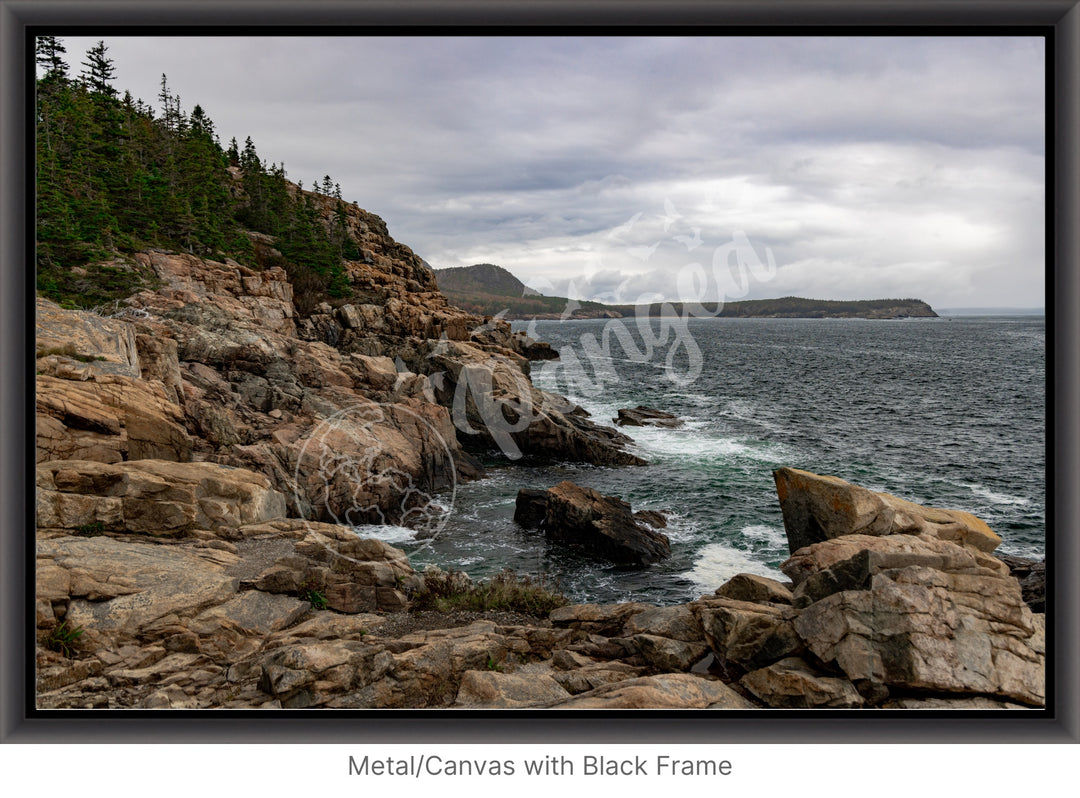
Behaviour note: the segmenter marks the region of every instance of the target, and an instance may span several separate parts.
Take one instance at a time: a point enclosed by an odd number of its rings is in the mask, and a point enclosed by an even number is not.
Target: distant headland
[[[638,315],[646,306],[627,304],[614,305],[542,295],[529,288],[506,269],[493,264],[478,264],[471,266],[434,270],[440,290],[452,304],[472,313],[494,316],[502,313],[507,320],[575,318],[615,318]],[[850,318],[873,319],[935,318],[939,315],[924,301],[912,298],[844,301],[811,299],[790,296],[774,299],[726,302],[719,309],[706,303],[705,308],[711,315],[736,318]],[[648,304],[648,316],[660,316],[671,313],[682,315],[682,302]]]

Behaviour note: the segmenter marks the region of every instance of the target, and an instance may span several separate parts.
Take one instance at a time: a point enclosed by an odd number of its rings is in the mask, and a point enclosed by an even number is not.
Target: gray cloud
[[[742,231],[761,258],[771,251],[778,269],[771,279],[749,287],[751,298],[796,294],[833,298],[917,296],[937,305],[1042,305],[1044,262],[1044,69],[1042,39],[998,37],[875,38],[451,38],[123,37],[107,37],[121,88],[155,104],[161,72],[187,108],[202,103],[223,138],[252,136],[263,158],[285,164],[290,178],[306,182],[328,173],[341,184],[346,198],[385,217],[394,236],[437,266],[498,262],[528,282],[563,288],[573,281],[579,297],[630,300],[651,293],[677,298],[679,276],[712,269],[717,253]],[[76,65],[92,41],[67,38],[68,56]]]

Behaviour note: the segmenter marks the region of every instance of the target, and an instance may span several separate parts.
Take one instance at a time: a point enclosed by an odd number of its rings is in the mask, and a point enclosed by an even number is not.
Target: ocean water
[[[366,529],[408,551],[415,566],[433,563],[483,578],[507,566],[524,573],[545,574],[575,601],[681,603],[710,592],[740,571],[784,578],[777,567],[789,556],[771,470],[786,465],[826,474],[923,504],[969,511],[984,519],[1004,540],[1000,552],[1043,557],[1045,541],[1046,429],[1045,321],[1043,317],[961,317],[890,321],[691,318],[681,329],[653,319],[640,328],[634,319],[534,322],[533,333],[562,351],[562,360],[533,364],[534,384],[576,400],[599,422],[610,423],[618,408],[644,404],[677,414],[685,423],[678,429],[624,427],[648,466],[607,468],[570,463],[541,464],[490,457],[488,478],[457,486],[451,516],[435,540],[417,541],[403,528]],[[635,508],[668,513],[672,559],[644,569],[620,568],[547,542],[542,533],[521,530],[512,520],[518,488],[548,488],[565,478],[626,499]]]

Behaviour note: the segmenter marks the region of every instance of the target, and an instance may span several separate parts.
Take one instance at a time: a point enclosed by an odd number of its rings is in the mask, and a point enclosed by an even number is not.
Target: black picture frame
[[[1080,8],[1080,0],[886,0],[710,0],[662,2],[639,0],[555,0],[508,3],[495,0],[366,0],[317,0],[288,4],[259,0],[109,2],[104,0],[0,0],[0,303],[2,457],[0,519],[2,614],[0,625],[0,739],[4,742],[341,742],[344,733],[350,741],[490,743],[497,742],[695,742],[784,743],[923,742],[1054,743],[1080,741],[1079,599],[1075,574],[1080,569],[1078,433],[1077,270],[1080,259]],[[393,710],[358,719],[353,714],[295,710],[273,715],[215,714],[212,724],[198,714],[178,711],[126,713],[89,712],[34,713],[30,708],[33,637],[26,620],[32,617],[32,478],[25,459],[33,438],[30,345],[34,338],[27,243],[33,232],[27,201],[31,189],[26,90],[33,59],[26,46],[33,31],[88,35],[123,26],[126,34],[142,28],[188,34],[212,28],[248,33],[281,29],[337,33],[347,25],[363,25],[368,31],[420,28],[427,32],[500,34],[507,25],[552,30],[586,25],[586,30],[694,34],[740,30],[785,33],[836,31],[855,34],[885,28],[900,34],[982,30],[995,35],[1044,31],[1052,53],[1053,114],[1047,142],[1048,317],[1051,327],[1046,355],[1053,379],[1047,396],[1052,458],[1048,462],[1048,579],[1052,593],[1048,661],[1052,701],[1046,711],[983,714],[935,713],[931,724],[926,713],[852,713],[760,711],[754,717],[709,713],[633,712],[632,724],[624,713],[577,712],[552,715],[527,710],[493,713]]]

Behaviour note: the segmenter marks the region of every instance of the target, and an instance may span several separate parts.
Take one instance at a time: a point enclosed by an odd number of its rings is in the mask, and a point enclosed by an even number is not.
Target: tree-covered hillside
[[[705,307],[707,313],[726,318],[890,318],[930,318],[938,316],[926,302],[915,298],[860,300],[824,300],[789,296],[775,299],[733,301],[725,303],[719,308],[706,302]],[[674,312],[677,316],[684,313],[682,303],[656,304],[648,306],[648,315],[659,316]],[[612,308],[624,315],[631,315],[642,312],[637,305],[617,305]]]
[[[125,255],[154,246],[215,258],[230,256],[255,266],[283,265],[308,305],[319,297],[344,297],[349,291],[343,260],[358,257],[356,244],[348,234],[340,189],[327,175],[306,193],[287,181],[283,165],[262,161],[250,136],[241,148],[234,139],[223,148],[208,112],[197,104],[187,113],[163,74],[156,108],[114,88],[115,70],[104,41],[87,52],[76,77],[69,68],[62,39],[47,36],[37,38],[36,192],[37,214],[37,290],[42,295],[67,306],[91,307],[126,296],[154,280]],[[319,212],[313,193],[328,195],[338,200],[330,218]],[[273,248],[257,248],[255,232],[273,237]]]
[[[454,267],[434,270],[441,291],[470,292],[481,293],[490,295],[517,298],[527,295],[536,295],[537,292],[527,289],[523,283],[506,269],[493,264],[484,263],[465,267]]]
[[[508,319],[535,318],[558,318],[564,316],[575,318],[587,318],[610,315],[610,311],[599,302],[581,301],[568,305],[568,300],[561,297],[545,296],[527,286],[505,268],[492,264],[476,264],[471,266],[436,269],[435,274],[440,290],[455,306],[477,315],[494,316],[502,313]]]

